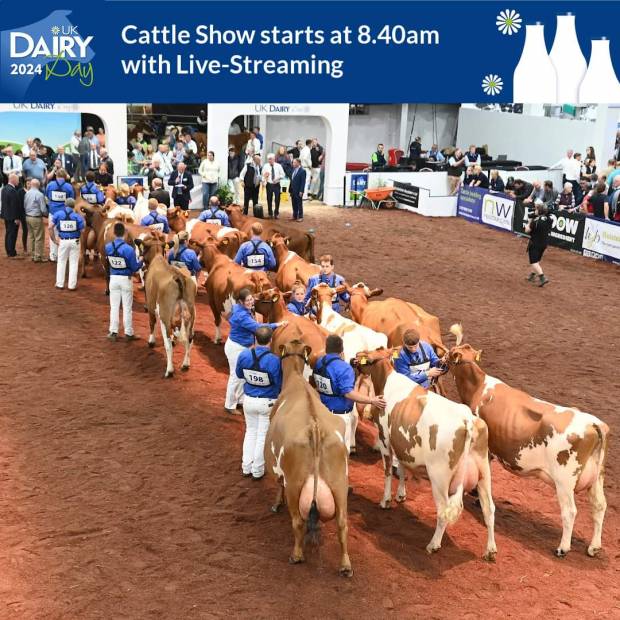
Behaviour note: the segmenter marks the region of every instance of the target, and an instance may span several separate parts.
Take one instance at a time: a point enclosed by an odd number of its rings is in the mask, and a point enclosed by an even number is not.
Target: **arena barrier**
[[[570,213],[563,211],[551,213],[552,227],[549,237],[549,245],[562,248],[589,257],[620,265],[620,224],[588,216],[582,213]],[[524,230],[528,220],[528,209],[522,202],[502,193],[492,193],[487,190],[473,187],[462,187],[458,193],[457,206],[457,215],[469,221],[528,237]]]

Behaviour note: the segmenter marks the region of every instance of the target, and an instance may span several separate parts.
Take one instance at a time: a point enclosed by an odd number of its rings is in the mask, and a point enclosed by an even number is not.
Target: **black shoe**
[[[140,337],[134,334],[130,334],[132,335],[125,335],[125,340],[129,342],[130,341],[138,340],[139,338]]]
[[[549,282],[549,279],[546,278],[544,274],[540,276],[539,277],[539,282],[538,286],[541,287],[542,287]]]
[[[116,342],[117,340],[117,334],[113,332],[111,332],[107,335],[107,339],[111,341]]]
[[[530,282],[534,282],[535,278],[536,278],[536,274],[533,272],[531,272],[527,278],[527,281]]]
[[[251,472],[247,473],[243,473],[242,471],[242,477],[247,478],[248,478],[252,476]]]

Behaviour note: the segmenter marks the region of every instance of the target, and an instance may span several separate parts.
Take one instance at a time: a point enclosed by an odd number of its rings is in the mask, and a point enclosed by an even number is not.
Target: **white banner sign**
[[[620,261],[620,226],[599,220],[588,218],[585,223],[583,242],[583,249],[584,255],[591,256],[595,254],[606,256],[616,261]]]
[[[515,201],[507,197],[489,193],[485,195],[482,200],[482,206],[481,219],[483,223],[512,232],[512,226],[514,211],[514,207]]]

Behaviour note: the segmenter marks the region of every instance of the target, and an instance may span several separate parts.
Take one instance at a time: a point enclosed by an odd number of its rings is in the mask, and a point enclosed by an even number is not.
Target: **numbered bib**
[[[315,373],[313,376],[317,390],[321,393],[328,396],[334,395],[330,378],[319,375]]]
[[[51,199],[54,201],[61,202],[65,202],[66,198],[66,192],[63,191],[53,190],[51,192]]]
[[[181,269],[183,268],[187,268],[187,264],[182,261],[177,260],[173,260],[170,264],[177,268]]]
[[[108,261],[112,269],[126,269],[127,265],[124,257],[120,256],[108,256]]]
[[[221,226],[221,220],[217,218],[213,218],[215,219],[207,219],[205,223],[217,225]]]
[[[97,200],[97,198],[96,194],[90,193],[86,193],[82,195],[83,199],[90,204],[96,204]]]
[[[160,232],[163,232],[164,228],[164,224],[162,223],[155,223],[157,224],[153,224],[149,225],[149,228]]]
[[[243,371],[244,377],[247,383],[254,386],[261,387],[267,387],[271,385],[270,379],[268,373],[260,371],[249,369],[244,369]]]
[[[411,365],[409,366],[410,372],[415,373],[422,371],[425,371],[430,369],[430,362],[426,362],[424,363],[415,365]]]
[[[246,257],[247,266],[250,268],[264,267],[265,263],[265,255],[258,253],[260,254],[251,254]]]
[[[77,222],[74,220],[61,220],[59,223],[59,230],[62,232],[77,232]]]

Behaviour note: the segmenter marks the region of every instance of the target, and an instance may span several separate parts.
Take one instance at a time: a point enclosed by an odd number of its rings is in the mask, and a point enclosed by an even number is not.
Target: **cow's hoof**
[[[560,548],[557,548],[555,552],[555,556],[559,558],[565,558],[568,552]]]
[[[340,576],[349,578],[353,576],[353,570],[350,566],[348,567],[340,567],[339,572]]]
[[[488,562],[494,563],[496,560],[496,556],[497,552],[496,550],[494,551],[489,551],[484,554],[483,559]]]
[[[406,495],[402,495],[401,497],[400,495],[396,497],[396,501],[399,503],[403,503],[407,500]]]
[[[143,312],[148,313],[148,307],[145,305],[143,305]]]
[[[600,553],[601,549],[601,547],[597,547],[589,546],[587,549],[587,555],[590,557],[595,557]]]
[[[149,348],[154,348],[156,343],[154,342],[156,341],[150,341],[147,343]]]
[[[379,505],[381,509],[385,510],[389,510],[391,507],[391,501],[381,501]]]
[[[433,544],[429,544],[426,548],[426,550],[429,555],[437,552],[441,548],[440,544],[439,546],[434,546]]]
[[[182,365],[181,367],[181,371],[184,372],[185,372],[189,371],[190,367],[189,365]]]
[[[220,345],[222,343],[221,340],[213,340],[213,343],[217,345]]]
[[[350,456],[355,456],[357,453],[357,451],[355,446],[352,446],[350,449]]]
[[[304,562],[305,561],[303,556],[297,557],[294,556],[290,556],[289,559],[289,564],[299,564]]]
[[[280,504],[275,504],[277,505],[272,505],[270,509],[272,513],[276,514],[277,513],[279,512],[280,508]]]
[[[107,290],[104,292],[105,296],[109,296],[110,295],[110,291],[108,290]]]
[[[174,372],[167,372],[164,374],[164,378],[173,378],[174,376]]]

